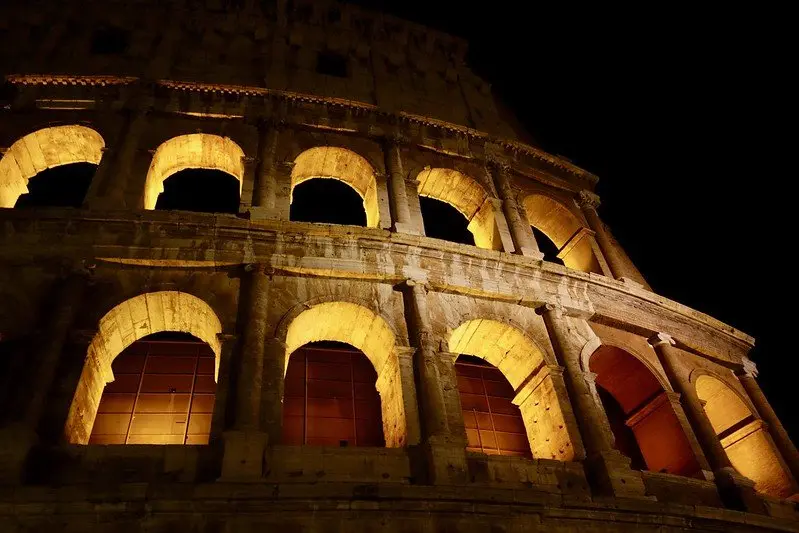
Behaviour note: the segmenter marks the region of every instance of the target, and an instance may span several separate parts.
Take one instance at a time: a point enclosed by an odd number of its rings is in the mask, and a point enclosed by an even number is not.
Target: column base
[[[427,442],[414,446],[417,466],[413,468],[414,473],[416,478],[423,483],[434,485],[461,485],[469,482],[469,473],[466,459],[465,442],[457,442],[439,437],[431,437]]]
[[[258,221],[259,220],[282,220],[281,211],[276,208],[271,208],[259,206],[254,206],[247,208],[246,213],[250,220]]]
[[[516,253],[525,257],[528,257],[535,260],[542,261],[544,257],[544,254],[538,250],[532,248],[524,247],[520,247],[522,248],[517,248]]]
[[[251,482],[259,481],[263,477],[265,462],[265,453],[268,442],[268,436],[265,432],[253,431],[228,431],[223,433],[224,449],[220,481]]]
[[[594,457],[584,460],[584,468],[592,490],[601,495],[623,498],[642,499],[655,501],[656,497],[646,495],[646,489],[641,472],[630,468],[631,460],[616,450],[613,450]]]
[[[733,467],[725,467],[714,472],[715,480],[722,500],[726,507],[737,510],[759,514],[767,514],[767,510],[764,502],[755,490],[755,483],[751,480],[741,475]]]
[[[417,235],[422,235],[418,228],[414,224],[410,223],[403,223],[395,222],[390,229],[392,232],[408,234]]]
[[[26,428],[14,427],[0,428],[0,485],[16,485],[22,483],[25,475],[27,461],[32,448],[37,444],[38,440],[36,433]]]

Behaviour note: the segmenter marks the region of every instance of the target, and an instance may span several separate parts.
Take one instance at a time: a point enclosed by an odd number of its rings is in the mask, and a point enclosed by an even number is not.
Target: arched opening
[[[330,183],[311,186],[308,193],[294,190],[307,181],[320,181],[317,179],[337,180],[347,185],[360,196],[362,207],[356,212],[366,212],[366,227],[378,227],[380,219],[377,195],[377,185],[374,169],[365,158],[347,149],[337,147],[326,146],[312,148],[303,152],[295,159],[291,175],[291,213],[313,213],[322,209],[332,212],[351,209],[350,204],[338,206],[333,202],[346,195],[345,190]],[[325,188],[337,195],[331,199],[322,199],[314,193],[325,190]],[[349,215],[338,213],[333,218],[341,217],[345,220],[351,220]],[[328,202],[324,207],[319,205]],[[295,220],[294,216],[290,216],[291,220]]]
[[[208,444],[216,390],[214,375],[215,355],[210,346],[190,334],[169,332],[151,334],[131,344],[114,361],[111,367],[115,380],[107,385],[102,393],[89,444]]]
[[[707,375],[700,375],[695,382],[697,393],[704,405],[705,411],[733,466],[739,473],[755,482],[755,488],[760,492],[779,498],[788,498],[793,493],[790,475],[786,471],[763,422],[756,417],[750,409],[734,391],[720,379]]]
[[[448,350],[456,356],[456,372],[459,368],[459,387],[470,449],[481,447],[477,439],[490,438],[490,430],[484,435],[478,432],[492,423],[485,413],[492,401],[502,414],[510,417],[502,421],[503,427],[511,430],[503,437],[506,443],[499,448],[503,455],[518,454],[540,458],[573,461],[574,451],[561,406],[569,400],[556,387],[542,351],[523,333],[513,326],[498,321],[486,319],[475,319],[463,323],[451,333],[448,342]],[[523,423],[526,449],[519,443],[514,433],[519,429],[512,420],[512,413],[505,400],[517,406]],[[464,396],[463,392],[468,389],[468,395],[480,389],[475,377],[478,372],[484,381],[483,386],[489,397],[480,405],[474,396]],[[462,385],[461,373],[476,380]],[[468,428],[469,417],[476,421],[476,427]],[[476,366],[475,358],[485,362],[483,367]],[[473,365],[468,371],[459,362]],[[470,414],[466,411],[472,408],[476,410]]]
[[[84,126],[70,125],[45,128],[27,135],[16,141],[0,159],[0,207],[69,206],[79,207],[84,198],[95,169],[101,160],[105,143],[97,132]]]
[[[304,345],[291,354],[286,370],[283,406],[283,443],[289,445],[344,446],[385,446],[382,421],[380,397],[375,386],[377,375],[373,366],[363,352],[345,343],[322,341]]]
[[[341,181],[332,179],[312,179],[301,183],[294,188],[289,219],[293,221],[347,225],[352,225],[365,227],[367,222],[362,200],[357,191],[347,184]]]
[[[443,201],[427,197],[419,197],[420,205],[426,236],[469,245],[475,245],[474,235],[468,229],[468,220],[457,209]]]
[[[237,179],[237,198],[240,197],[244,172],[244,153],[240,147],[229,138],[215,135],[198,133],[174,137],[161,144],[155,152],[145,182],[143,205],[144,209],[156,209],[158,205],[166,205],[160,200],[162,195],[168,193],[168,197],[164,202],[182,206],[191,205],[205,198],[211,207],[217,206],[213,200],[216,196],[226,209],[230,209],[232,195],[230,182],[218,173],[200,172],[190,172],[177,177],[177,174],[189,170],[217,171]],[[172,176],[179,178],[169,186],[172,191],[165,191],[165,182]],[[238,212],[238,205],[235,210],[221,212]],[[193,182],[192,177],[198,180]]]
[[[523,418],[519,407],[513,404],[515,393],[514,389],[498,369],[480,358],[460,354],[455,363],[458,386],[467,438],[467,450],[484,453],[490,455],[521,456],[531,458],[531,453]]]
[[[163,182],[164,190],[159,196],[155,206],[155,210],[180,210],[213,213],[237,213],[239,208],[239,181],[233,176],[221,171],[200,169],[188,169],[177,172]]]
[[[477,247],[496,250],[503,249],[495,219],[494,207],[485,189],[474,179],[456,170],[440,168],[426,168],[419,173],[417,177],[420,200],[426,235],[456,242],[473,242]],[[454,229],[456,237],[460,231],[460,220],[454,217],[451,212],[437,205],[439,201],[447,204],[459,212],[467,222],[466,228],[473,238],[464,237],[451,239],[446,237]],[[438,202],[423,203],[425,197]]]
[[[542,234],[547,238],[538,240],[540,247],[546,247],[550,241],[557,251],[553,254],[551,249],[548,253],[561,261],[566,267],[586,272],[603,273],[594,251],[592,234],[570,210],[557,201],[547,196],[539,194],[534,194],[526,197],[522,203],[527,216],[528,222],[532,227],[537,238]]]
[[[311,344],[323,341],[332,341],[345,344],[344,356],[334,355],[331,349],[320,355],[318,351],[311,354],[311,361],[316,357],[332,359],[338,357],[339,371],[348,364],[354,370],[358,364],[359,380],[367,380],[362,361],[353,363],[353,349],[367,358],[377,378],[371,383],[379,395],[379,405],[381,412],[383,441],[387,447],[398,447],[418,443],[418,435],[410,434],[407,419],[414,399],[406,393],[396,351],[395,335],[384,319],[369,309],[357,304],[339,301],[318,304],[304,310],[291,321],[286,332],[286,358],[287,370],[286,379],[292,378],[296,385],[302,375],[307,385],[310,372],[302,374],[296,369],[297,361],[308,360],[308,353],[320,345]],[[296,408],[297,390],[291,389],[291,397]],[[296,359],[292,354],[310,344],[309,350],[303,350]],[[310,437],[317,439],[318,435],[309,435],[306,431],[303,441]],[[289,377],[288,370],[294,364],[293,374]],[[343,359],[348,357],[351,363],[345,363]],[[292,415],[297,417],[297,410],[292,410]],[[323,363],[315,368],[325,368]],[[292,435],[296,438],[296,427]],[[321,345],[323,349],[331,345]],[[285,391],[290,391],[287,383]]]
[[[87,444],[94,438],[93,429],[104,392],[110,383],[110,393],[131,394],[132,383],[138,367],[132,362],[141,358],[143,346],[151,348],[153,342],[165,340],[148,336],[164,332],[189,334],[197,340],[188,340],[185,335],[178,339],[185,350],[196,356],[196,376],[174,372],[183,376],[174,379],[184,382],[200,383],[197,394],[210,394],[211,386],[209,380],[215,382],[219,365],[221,323],[209,305],[193,295],[174,291],[163,291],[143,294],[120,303],[103,316],[98,325],[98,332],[90,343],[83,369],[69,412],[65,429],[66,440],[76,444]],[[166,383],[158,369],[169,369],[174,364],[192,363],[177,356],[163,363],[166,358],[154,359],[155,370],[152,377],[146,365],[142,366],[138,375],[140,382]],[[170,394],[186,394],[183,388],[169,387],[165,390],[156,388],[151,394],[162,394],[160,406]],[[148,342],[131,349],[133,355],[122,360],[121,365],[114,366],[115,360],[137,341]],[[209,398],[204,396],[197,408],[197,420],[205,418]],[[187,438],[187,443],[202,440],[200,429],[191,429],[191,439]],[[119,435],[123,433],[104,429],[96,435]],[[213,354],[212,372],[209,373],[208,350]],[[108,411],[102,414],[122,415],[126,413]],[[111,401],[103,409],[116,409]],[[134,437],[140,442],[142,435],[151,435],[145,432]],[[114,385],[118,377],[121,381],[119,385]],[[131,415],[142,416],[134,410]],[[126,440],[130,443],[130,436],[127,432]],[[164,355],[156,352],[156,358]],[[142,408],[149,405],[146,400]]]
[[[603,344],[591,356],[589,363],[590,370],[596,374],[597,389],[616,441],[615,447],[631,459],[633,468],[689,476],[697,476],[700,468],[681,424],[663,387],[655,375],[639,359],[619,348]]]

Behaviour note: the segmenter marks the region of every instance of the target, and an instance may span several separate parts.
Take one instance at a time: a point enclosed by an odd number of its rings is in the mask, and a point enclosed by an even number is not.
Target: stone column
[[[264,353],[267,323],[269,279],[262,265],[248,265],[246,269],[248,274],[243,280],[240,298],[245,298],[244,305],[246,323],[241,327],[242,335],[234,362],[235,384],[235,404],[233,429],[224,433],[224,442],[225,448],[222,469],[222,478],[226,480],[256,481],[261,477],[263,470],[264,451],[268,442],[268,436],[261,428],[261,396],[263,383]]]
[[[543,254],[539,249],[530,225],[521,215],[508,174],[510,170],[509,165],[503,162],[491,160],[489,164],[490,172],[494,180],[496,188],[502,202],[502,209],[506,219],[515,249],[515,253],[539,260],[543,260]]]
[[[282,438],[282,404],[284,393],[284,382],[286,367],[287,346],[281,341],[275,338],[266,339],[263,361],[263,386],[261,396],[262,400],[261,409],[261,424],[268,436],[268,442],[272,445],[280,443]]]
[[[671,385],[680,395],[680,399],[689,422],[715,477],[719,492],[726,505],[731,507],[760,513],[764,512],[763,504],[755,494],[753,482],[739,474],[733,467],[706,413],[694,385],[677,370],[679,366],[679,353],[674,347],[676,343],[670,335],[663,333],[658,333],[649,339],[649,343],[654,349]]]
[[[210,442],[214,442],[221,438],[228,424],[227,416],[228,410],[228,406],[233,389],[231,381],[231,363],[234,356],[238,338],[235,334],[224,333],[220,333],[216,335],[220,343],[219,368],[217,378],[217,387],[215,397],[215,401],[211,424],[210,435]]]
[[[47,400],[53,386],[63,348],[80,308],[88,281],[87,277],[88,271],[81,269],[67,275],[57,286],[47,310],[47,316],[26,366],[27,373],[20,377],[23,381],[17,390],[24,393],[25,397],[19,397],[13,412],[9,417],[9,424],[0,431],[0,483],[19,483],[24,473],[25,462],[31,449],[38,441],[38,426],[46,405]]]
[[[252,219],[275,219],[279,218],[276,213],[276,193],[277,185],[275,173],[275,160],[281,125],[278,121],[269,123],[262,123],[259,128],[259,139],[254,191],[250,213]]]
[[[392,231],[414,234],[420,234],[411,221],[404,170],[400,150],[400,138],[395,136],[386,139],[383,147],[386,170],[389,184],[390,209],[393,222],[391,226]]]
[[[581,352],[585,341],[576,331],[564,308],[557,304],[546,304],[537,310],[543,316],[556,357],[563,368],[566,386],[577,421],[586,455],[585,465],[586,473],[594,491],[618,497],[645,498],[645,489],[641,473],[630,469],[630,460],[614,448],[614,437],[607,418],[596,391],[595,374],[582,370],[580,362]]]
[[[439,370],[440,360],[439,350],[434,341],[427,299],[427,288],[423,283],[408,279],[401,287],[404,302],[410,342],[416,348],[413,361],[416,378],[421,415],[421,449],[423,453],[427,478],[430,483],[437,485],[442,484],[465,483],[468,479],[465,451],[465,435],[453,435],[448,424],[442,377]]]
[[[758,373],[755,363],[744,357],[742,367],[736,374],[761,419],[766,422],[768,431],[776,447],[792,474],[794,486],[799,478],[799,452],[765,396],[756,380]]]
[[[587,220],[590,227],[595,233],[595,237],[603,256],[609,267],[614,278],[623,281],[632,282],[637,285],[641,285],[630,272],[626,262],[620,254],[617,248],[610,237],[596,210],[600,203],[599,197],[595,194],[585,190],[579,193],[578,202]]]

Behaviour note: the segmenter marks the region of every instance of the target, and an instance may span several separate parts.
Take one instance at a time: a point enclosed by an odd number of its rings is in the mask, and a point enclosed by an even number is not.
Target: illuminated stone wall
[[[322,2],[207,2],[189,6],[181,2],[126,5],[95,3],[77,31],[72,24],[77,13],[35,3],[0,19],[1,58],[10,66],[0,108],[0,356],[6,357],[0,440],[0,507],[0,531],[55,530],[67,522],[73,530],[228,531],[263,529],[430,531],[625,531],[796,530],[799,454],[757,389],[748,355],[754,340],[744,333],[652,291],[599,218],[595,175],[528,144],[499,120],[487,85],[467,71],[461,41],[399,20]],[[99,446],[86,444],[113,359],[130,343],[157,331],[187,331],[209,344],[216,356],[217,392],[208,446]],[[281,443],[282,384],[288,358],[299,346],[319,340],[346,342],[364,353],[376,370],[386,448],[293,447]],[[508,378],[523,419],[533,458],[469,453],[454,361],[461,353],[481,358]],[[218,169],[238,179],[241,203],[236,214],[154,210],[165,179],[180,170]],[[290,221],[294,186],[311,179],[338,179],[361,196],[368,227]],[[81,208],[12,208],[27,180],[42,170],[75,162],[99,165]],[[648,452],[649,469],[637,471],[616,447],[596,385],[617,386],[621,403],[632,401],[626,421]],[[425,237],[420,196],[442,200],[461,212],[474,236],[476,247]],[[592,356],[617,352],[646,370],[651,390],[629,378],[622,363],[591,369]],[[97,51],[94,29],[128,32],[124,51]],[[552,239],[565,266],[542,260],[531,225]],[[345,76],[317,71],[319,52],[345,56]],[[680,450],[661,445],[669,435],[680,435]],[[46,39],[28,38],[45,27]]]

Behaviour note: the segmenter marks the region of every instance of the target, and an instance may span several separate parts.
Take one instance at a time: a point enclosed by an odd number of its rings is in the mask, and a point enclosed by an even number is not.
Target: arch
[[[12,144],[0,160],[0,207],[13,207],[21,195],[28,192],[27,181],[44,170],[74,163],[89,163],[97,165],[101,160],[105,143],[101,135],[93,129],[79,125],[65,125],[45,128],[26,135]]]
[[[496,320],[484,319],[474,319],[463,323],[451,333],[448,342],[449,350],[457,360],[458,355],[467,355],[483,359],[501,372],[514,390],[513,402],[520,409],[533,457],[569,461],[574,459],[575,455],[570,429],[574,425],[567,423],[564,414],[568,400],[565,390],[555,378],[558,373],[556,369],[546,364],[545,354],[520,330],[513,326]]]
[[[754,481],[756,490],[780,498],[787,498],[793,494],[791,478],[787,472],[762,421],[758,419],[736,391],[717,377],[704,373],[694,379],[697,394],[704,405],[705,411],[734,468],[743,475]]]
[[[214,376],[218,377],[221,346],[218,336],[222,331],[221,322],[210,306],[198,297],[186,293],[174,291],[162,291],[142,294],[122,302],[106,313],[99,321],[97,333],[90,343],[77,391],[70,407],[65,433],[69,442],[83,444],[88,442],[103,390],[106,384],[114,380],[111,366],[115,358],[126,348],[138,340],[155,333],[164,332],[179,332],[191,334],[210,346],[215,355]]]
[[[558,255],[566,267],[586,272],[602,273],[591,242],[590,232],[570,210],[558,201],[548,196],[541,194],[532,194],[527,196],[521,201],[529,224],[545,234],[559,250]]]
[[[239,194],[241,194],[244,172],[244,151],[229,138],[210,134],[197,133],[178,136],[165,141],[156,149],[145,180],[144,201],[144,209],[154,210],[159,195],[164,191],[164,181],[175,173],[189,169],[197,169],[218,170],[231,175],[239,181]]]
[[[444,202],[454,207],[466,218],[469,224],[468,229],[474,236],[475,245],[481,248],[497,250],[501,249],[502,245],[495,219],[494,207],[489,194],[476,180],[454,169],[440,168],[425,168],[417,175],[418,189],[418,194]]]
[[[675,411],[664,380],[648,364],[625,349],[603,343],[591,355],[588,362],[589,370],[595,374],[599,397],[606,413],[616,441],[617,449],[632,459],[634,468],[694,477],[699,471],[700,467],[686,434],[686,429]]]
[[[376,387],[380,395],[385,442],[387,447],[401,447],[413,440],[408,434],[408,421],[410,405],[415,400],[403,384],[394,332],[383,318],[368,308],[351,302],[335,301],[313,305],[294,317],[288,326],[285,337],[286,351],[286,370],[292,353],[306,344],[319,341],[335,341],[349,344],[365,354],[377,373]]]
[[[367,227],[378,227],[380,221],[377,190],[377,183],[374,169],[365,158],[356,153],[344,148],[329,146],[311,148],[300,153],[294,161],[294,165],[291,173],[291,201],[293,201],[293,191],[295,186],[308,180],[317,178],[338,180],[347,184],[355,190],[362,198],[367,220]]]

